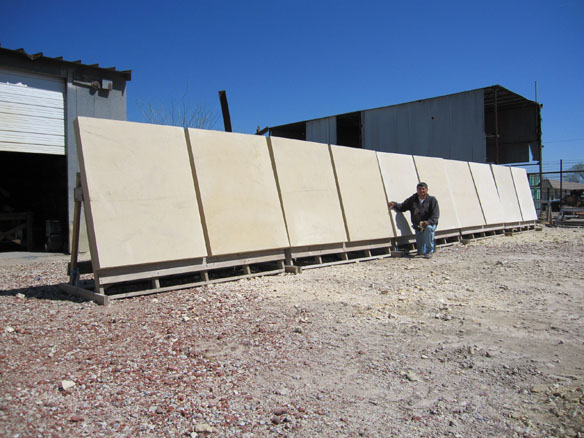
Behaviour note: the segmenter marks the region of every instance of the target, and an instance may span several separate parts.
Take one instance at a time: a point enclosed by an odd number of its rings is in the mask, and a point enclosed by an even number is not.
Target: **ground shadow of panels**
[[[382,239],[389,239],[395,237],[387,206],[387,200],[375,151],[371,151],[346,147],[330,145],[333,161],[349,239],[350,242],[367,241]]]
[[[420,181],[428,183],[428,193],[436,197],[439,204],[440,214],[439,223],[436,232],[441,235],[450,234],[458,234],[461,227],[456,205],[454,199],[450,190],[448,178],[446,174],[445,160],[441,158],[414,156],[414,161]]]
[[[312,245],[321,245],[346,242],[347,237],[335,177],[329,152],[328,145],[310,142],[274,137],[270,137],[268,141],[272,154],[290,243],[291,247],[298,247]]]
[[[184,132],[182,128],[79,117],[76,124],[84,200],[89,235],[91,256],[94,269],[106,268],[181,260],[206,256],[207,252],[194,188],[194,184]]]
[[[470,162],[469,165],[483,213],[487,226],[491,228],[496,227],[502,228],[505,221],[505,217],[503,207],[497,191],[497,187],[494,178],[493,173],[489,164]]]
[[[511,225],[520,223],[522,219],[519,203],[515,189],[510,167],[498,165],[491,165],[492,172],[494,177],[503,211],[505,225]]]
[[[522,168],[513,167],[511,170],[514,183],[522,217],[523,222],[538,220],[529,183],[526,170]]]
[[[266,138],[259,136],[194,129],[188,129],[188,141],[200,198],[200,204],[205,228],[208,238],[208,251],[211,256],[269,250],[288,247],[289,243]]]
[[[419,181],[412,155],[377,152],[378,161],[383,180],[384,186],[388,200],[400,203],[416,192],[416,187]],[[392,210],[391,213],[395,230],[395,237],[409,237],[414,235],[414,231],[411,226],[411,222],[409,213],[406,214]]]
[[[452,195],[457,209],[457,213],[463,233],[470,233],[483,230],[486,224],[477,193],[468,162],[451,160],[444,160],[445,169],[448,178],[450,191]]]

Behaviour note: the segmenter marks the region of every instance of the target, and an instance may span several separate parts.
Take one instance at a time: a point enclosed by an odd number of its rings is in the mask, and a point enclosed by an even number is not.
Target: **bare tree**
[[[180,126],[186,128],[213,129],[218,119],[217,113],[213,111],[204,105],[191,103],[187,101],[188,84],[179,102],[172,98],[168,104],[154,105],[150,103],[138,102],[137,104],[142,112],[144,117],[148,123],[176,126]]]
[[[570,173],[566,180],[571,182],[580,183],[584,182],[584,163],[578,163],[574,165],[568,170],[572,171],[576,171],[574,173]]]

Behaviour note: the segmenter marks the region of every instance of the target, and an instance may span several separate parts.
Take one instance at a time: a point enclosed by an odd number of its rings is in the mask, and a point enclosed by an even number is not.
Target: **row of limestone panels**
[[[81,171],[91,255],[96,268],[104,268],[162,262],[281,248],[390,238],[411,235],[412,230],[403,215],[389,216],[386,205],[388,199],[401,200],[415,191],[415,185],[420,179],[429,183],[431,193],[438,197],[441,207],[440,229],[459,229],[467,218],[482,215],[482,224],[494,223],[485,219],[483,203],[502,199],[501,193],[513,192],[515,207],[521,222],[521,212],[511,172],[507,167],[511,185],[503,189],[490,177],[498,194],[493,196],[493,187],[487,187],[471,173],[469,163],[441,159],[384,153],[280,138],[189,129],[186,136],[183,128],[79,117],[76,123]],[[449,182],[466,167],[464,182]]]

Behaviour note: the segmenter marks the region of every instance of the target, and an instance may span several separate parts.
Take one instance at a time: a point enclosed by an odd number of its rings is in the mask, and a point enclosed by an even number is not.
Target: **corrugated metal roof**
[[[13,54],[25,57],[32,61],[49,61],[95,69],[105,71],[114,72],[120,75],[127,81],[131,81],[132,70],[117,70],[116,67],[102,67],[97,64],[83,64],[81,60],[71,61],[63,60],[63,56],[55,57],[47,57],[41,52],[32,54],[27,52],[22,48],[14,50],[4,48],[0,46],[0,54],[4,52],[5,53]]]

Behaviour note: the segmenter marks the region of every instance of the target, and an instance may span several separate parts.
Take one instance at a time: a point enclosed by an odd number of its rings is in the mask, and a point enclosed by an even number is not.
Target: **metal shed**
[[[456,160],[504,164],[530,161],[530,150],[533,160],[538,160],[541,148],[541,128],[540,105],[498,85],[427,99],[282,125],[269,128],[269,135],[390,152],[447,158]]]
[[[118,71],[115,67],[105,68],[96,64],[90,65],[77,61],[67,61],[60,57],[47,57],[41,53],[31,54],[22,49],[12,50],[0,47],[0,251],[24,248],[31,250],[46,249],[52,251],[68,251],[73,215],[75,178],[79,168],[73,122],[77,116],[88,116],[121,120],[126,120],[126,82],[131,80],[131,71]]]

